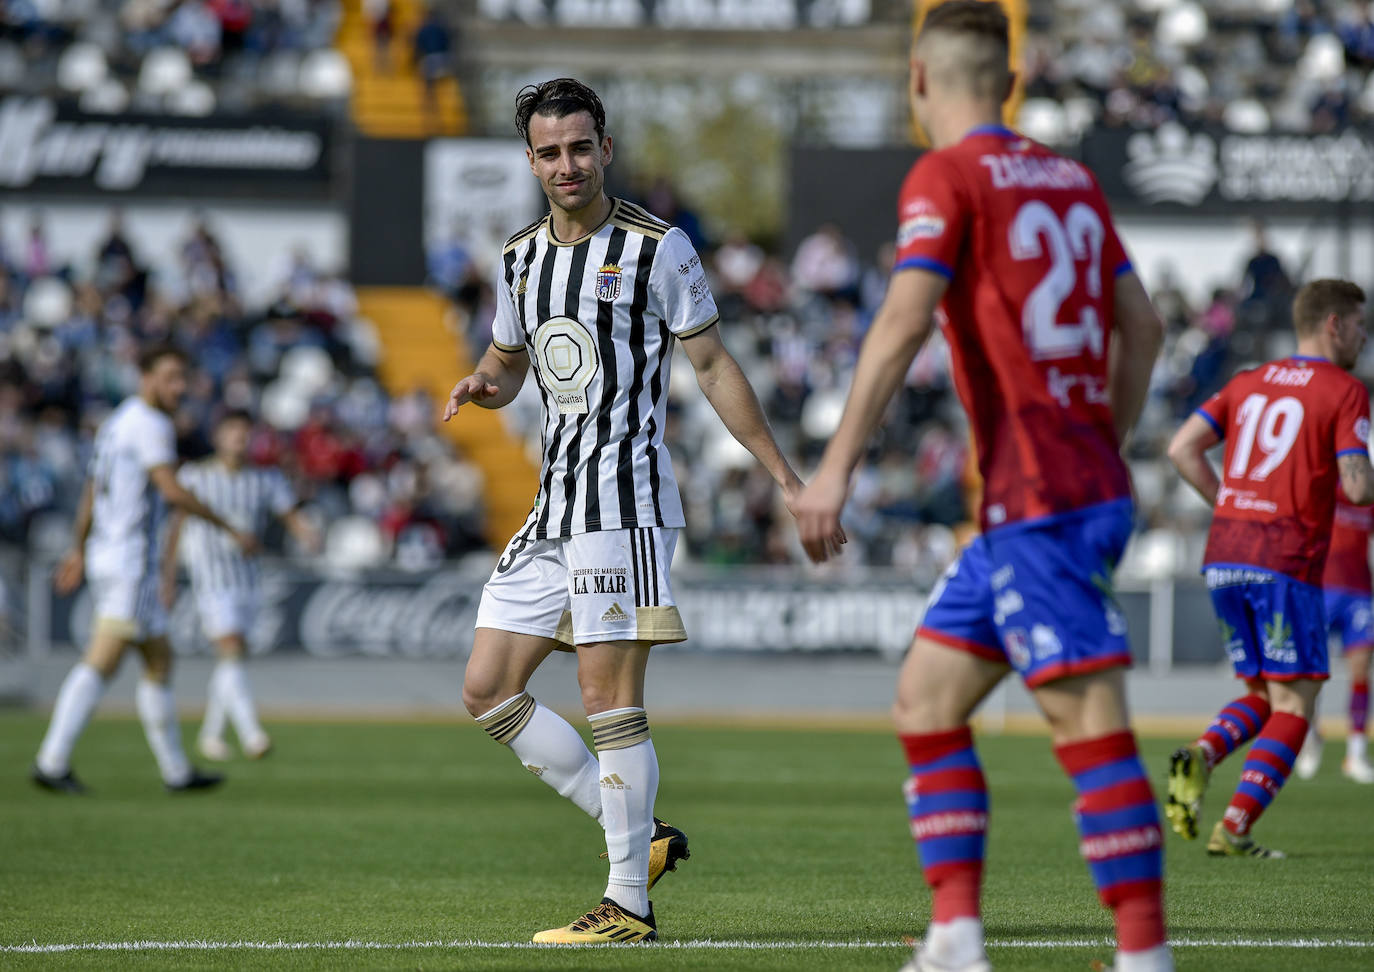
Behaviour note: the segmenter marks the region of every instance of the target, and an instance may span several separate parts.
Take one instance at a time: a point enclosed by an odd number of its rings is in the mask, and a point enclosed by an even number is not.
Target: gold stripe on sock
[[[589,721],[592,725],[595,748],[599,751],[622,749],[650,740],[650,733],[646,712],[640,711],[606,718],[590,717]]]
[[[536,704],[535,700],[527,693],[523,693],[513,701],[477,718],[476,722],[498,743],[507,744],[522,730],[532,717]]]

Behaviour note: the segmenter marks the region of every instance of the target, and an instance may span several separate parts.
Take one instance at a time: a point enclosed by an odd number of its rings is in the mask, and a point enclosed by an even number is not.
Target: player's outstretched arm
[[[73,533],[72,546],[59,563],[54,576],[55,589],[61,594],[69,594],[80,586],[84,573],[84,548],[91,527],[94,495],[94,480],[86,479],[73,523]]]
[[[1355,505],[1367,505],[1374,504],[1374,468],[1371,464],[1369,456],[1364,454],[1349,453],[1338,456],[1341,486],[1349,500]]]
[[[1124,446],[1130,431],[1136,423],[1144,406],[1148,392],[1150,377],[1164,339],[1164,323],[1153,306],[1141,282],[1134,272],[1127,272],[1117,279],[1114,304],[1114,339],[1111,344],[1108,385],[1110,402],[1119,444]]]
[[[258,553],[259,545],[257,538],[250,533],[237,530],[202,501],[179,481],[171,464],[154,466],[148,470],[149,478],[168,504],[183,513],[201,518],[232,535],[244,553],[253,554]]]
[[[839,518],[848,493],[850,478],[890,400],[901,385],[913,359],[932,332],[935,310],[949,282],[943,275],[915,267],[894,273],[886,295],[861,348],[850,391],[838,429],[828,444],[816,474],[798,501],[797,513],[803,545],[812,560],[820,563],[835,551],[826,541],[839,526]]]
[[[1213,425],[1196,413],[1187,418],[1170,443],[1167,454],[1183,478],[1211,505],[1215,506],[1220,485],[1220,481],[1213,466],[1206,456],[1206,451],[1221,440]]]
[[[765,468],[782,490],[790,504],[802,487],[802,482],[779,449],[755,392],[736,361],[723,344],[718,327],[713,326],[681,340],[682,346],[694,368],[699,385],[705,396],[728,430]]]
[[[528,353],[524,348],[514,351],[506,351],[492,344],[485,352],[475,372],[459,381],[453,389],[445,405],[442,420],[447,423],[458,411],[461,406],[470,402],[489,409],[502,408],[515,398],[523,384],[529,365]]]

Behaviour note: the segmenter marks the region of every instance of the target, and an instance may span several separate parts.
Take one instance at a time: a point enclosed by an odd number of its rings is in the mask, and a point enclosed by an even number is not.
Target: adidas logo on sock
[[[630,616],[623,610],[617,602],[613,602],[610,608],[602,615],[601,619],[603,622],[618,623],[625,623],[631,620]]]
[[[622,779],[616,774],[611,774],[602,778],[600,782],[601,787],[605,788],[621,790],[628,790],[632,788],[630,785],[624,783]]]

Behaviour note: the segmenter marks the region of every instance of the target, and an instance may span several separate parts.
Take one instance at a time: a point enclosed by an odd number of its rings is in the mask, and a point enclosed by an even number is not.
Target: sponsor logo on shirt
[[[898,248],[905,247],[918,240],[938,238],[945,233],[946,222],[934,202],[924,197],[917,197],[906,204],[903,209],[903,220],[898,227],[897,240]]]
[[[694,305],[700,304],[710,296],[709,285],[703,276],[691,282],[690,287],[690,292]]]
[[[699,256],[694,254],[691,259],[679,265],[678,270],[679,274],[686,277],[693,269],[699,266],[701,262]]]

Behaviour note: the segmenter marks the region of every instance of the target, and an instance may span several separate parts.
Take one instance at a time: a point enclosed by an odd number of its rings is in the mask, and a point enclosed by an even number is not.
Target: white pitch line
[[[224,941],[193,940],[171,941],[145,940],[118,942],[0,944],[0,953],[41,954],[93,951],[144,952],[167,951],[360,951],[493,949],[508,950],[591,947],[612,948],[617,945],[576,946],[536,945],[532,943],[466,940],[389,942],[346,940],[316,942],[300,941]],[[718,950],[868,949],[909,947],[906,943],[895,941],[737,941],[705,939],[660,941],[644,947],[654,949],[691,950],[707,949]],[[1374,948],[1374,940],[1297,938],[1213,939],[1181,938],[1169,942],[1174,948],[1233,947],[1305,949],[1356,948]],[[1110,938],[1074,939],[991,939],[986,944],[989,949],[1094,948],[1110,949],[1115,944]]]

